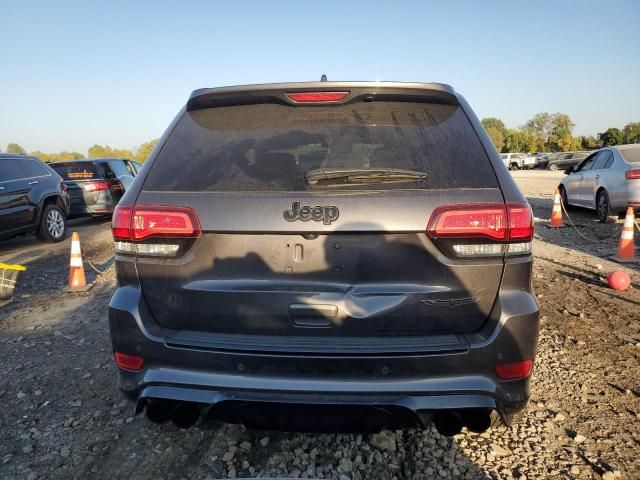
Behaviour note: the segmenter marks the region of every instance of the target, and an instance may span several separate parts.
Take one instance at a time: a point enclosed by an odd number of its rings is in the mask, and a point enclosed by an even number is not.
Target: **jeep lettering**
[[[337,207],[331,206],[317,206],[313,207],[305,206],[301,207],[299,202],[294,202],[290,210],[283,211],[283,215],[286,221],[291,222],[298,220],[305,221],[313,220],[316,221],[323,221],[323,224],[328,225],[339,218],[339,211]]]

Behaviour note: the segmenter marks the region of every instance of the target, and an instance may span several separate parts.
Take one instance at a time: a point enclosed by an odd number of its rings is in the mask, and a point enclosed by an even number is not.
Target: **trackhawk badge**
[[[324,225],[329,225],[339,217],[339,211],[337,207],[333,206],[301,206],[299,202],[293,202],[291,209],[283,212],[284,219],[289,222],[300,220],[305,222],[311,220],[318,221],[322,221]]]
[[[459,306],[472,304],[477,303],[478,299],[474,297],[464,297],[460,298],[444,299],[439,299],[421,300],[422,303],[426,305],[431,306],[448,307],[454,309]]]

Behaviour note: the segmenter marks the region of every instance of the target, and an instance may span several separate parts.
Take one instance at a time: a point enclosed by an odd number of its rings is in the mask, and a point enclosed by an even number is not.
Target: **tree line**
[[[501,119],[491,117],[482,119],[482,123],[497,150],[504,153],[515,152],[531,153],[542,152],[554,152],[588,150],[592,150],[607,146],[634,143],[640,143],[640,122],[630,122],[621,129],[613,127],[595,136],[573,136],[572,132],[575,125],[568,114],[556,113],[552,114],[544,112],[535,115],[521,127],[516,129],[507,128]]]
[[[40,151],[32,151],[27,154],[36,157],[45,162],[51,162],[75,160],[85,158],[102,158],[106,157],[115,158],[122,158],[134,160],[143,163],[159,140],[155,139],[142,144],[134,150],[120,149],[116,149],[109,146],[94,145],[88,149],[87,155],[74,151],[64,151],[56,153],[47,153]],[[16,143],[11,143],[7,145],[5,152],[15,154],[26,155],[27,151],[20,145]]]

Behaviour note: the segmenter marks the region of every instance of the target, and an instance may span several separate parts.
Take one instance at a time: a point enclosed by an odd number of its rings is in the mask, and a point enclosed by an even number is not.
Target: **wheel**
[[[601,190],[597,195],[596,200],[596,205],[598,220],[602,223],[613,223],[618,219],[618,215],[612,211],[608,195],[605,190]]]
[[[548,165],[549,170],[556,171],[558,168],[556,164],[555,163]]]
[[[50,204],[45,207],[41,217],[40,224],[37,233],[37,237],[44,242],[60,242],[66,237],[67,225],[64,213],[57,205]]]
[[[518,170],[518,166],[516,164],[512,164],[509,166],[509,170],[512,171]]]
[[[568,201],[566,190],[565,188],[561,186],[559,189],[560,191],[561,200],[562,204],[566,210],[569,210],[570,208]]]

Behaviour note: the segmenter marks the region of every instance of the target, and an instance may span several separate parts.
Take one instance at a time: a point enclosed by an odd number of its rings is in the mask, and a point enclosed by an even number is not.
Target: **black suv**
[[[64,179],[70,198],[71,216],[82,216],[86,215],[99,217],[111,215],[118,202],[130,185],[140,169],[142,164],[127,159],[107,158],[95,158],[51,163],[51,167]]]
[[[118,285],[109,303],[109,323],[120,388],[156,423],[171,420],[181,428],[209,420],[241,423],[249,427],[306,430],[370,431],[434,423],[441,433],[452,436],[464,427],[481,432],[500,419],[509,426],[526,406],[537,343],[539,307],[531,288],[533,222],[531,210],[467,102],[448,85],[415,83],[311,82],[195,90],[163,137],[115,211],[113,219]]]
[[[34,157],[9,154],[0,154],[0,241],[21,234],[35,232],[40,240],[50,242],[59,242],[65,238],[67,226],[66,221],[69,211],[69,198],[63,181],[53,170],[44,163]]]
[[[565,153],[560,153],[557,157],[548,159],[546,163],[546,168],[550,170],[564,170],[572,167],[580,163],[588,156],[589,152],[563,152]]]

